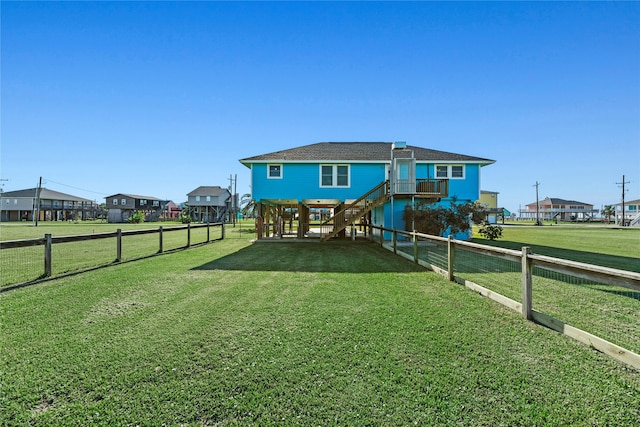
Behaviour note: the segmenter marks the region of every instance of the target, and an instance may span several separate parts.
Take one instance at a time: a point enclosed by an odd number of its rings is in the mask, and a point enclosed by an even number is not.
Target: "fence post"
[[[210,222],[207,222],[207,237],[206,242],[209,243],[210,239]]]
[[[187,248],[191,246],[191,230],[190,223],[188,223],[187,226],[187,244],[186,246]]]
[[[419,262],[418,243],[418,238],[415,231],[413,231],[413,245],[414,257],[414,261],[417,265]]]
[[[121,229],[117,229],[116,242],[116,262],[121,262],[122,258],[122,231]]]
[[[225,225],[224,221],[221,225],[221,240],[224,240],[225,238]]]
[[[159,226],[159,249],[158,253],[163,253],[163,226]]]
[[[447,249],[448,255],[448,280],[450,281],[454,281],[454,262],[455,258],[454,255],[454,249],[453,238],[450,234],[448,237],[447,245],[448,251]]]
[[[52,234],[45,234],[44,265],[44,277],[50,277],[52,274]]]
[[[528,256],[531,252],[530,247],[522,247],[522,315],[528,320],[532,320],[532,262]]]
[[[393,231],[393,250],[394,254],[397,254],[397,231],[395,228]]]
[[[382,226],[380,229],[380,234],[379,238],[381,247],[383,247],[384,239],[383,233],[384,233]]]

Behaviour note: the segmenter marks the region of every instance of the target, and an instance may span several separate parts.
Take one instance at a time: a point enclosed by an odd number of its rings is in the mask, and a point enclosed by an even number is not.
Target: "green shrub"
[[[144,212],[140,211],[137,211],[129,217],[127,221],[128,223],[132,223],[137,224],[144,222],[145,216]]]
[[[478,233],[490,240],[495,240],[501,238],[503,230],[501,226],[497,225],[493,225],[487,222],[481,224]]]

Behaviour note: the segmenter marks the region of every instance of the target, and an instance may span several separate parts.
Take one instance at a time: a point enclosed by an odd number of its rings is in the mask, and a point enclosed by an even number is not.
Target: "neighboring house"
[[[0,221],[4,222],[15,221],[32,221],[36,218],[41,221],[87,220],[97,218],[102,210],[96,202],[86,199],[40,187],[6,192],[0,192]]]
[[[544,200],[527,204],[525,209],[519,209],[520,217],[524,219],[545,220],[578,221],[589,221],[593,220],[599,209],[594,209],[593,205],[587,203],[557,198],[546,197]]]
[[[231,201],[231,193],[226,188],[222,188],[218,186],[201,186],[187,194],[188,200],[189,211],[191,218],[195,221],[208,223],[211,222],[223,222],[229,210]]]
[[[161,220],[169,220],[171,221],[179,219],[181,212],[180,206],[172,201],[169,201],[164,204],[163,209],[161,215]]]
[[[498,207],[498,192],[496,192],[481,190],[479,202],[480,204],[484,205],[487,211],[487,221],[493,225],[499,221],[504,221],[506,215],[504,208]]]
[[[161,216],[163,207],[168,202],[152,197],[118,193],[105,198],[108,211],[108,223],[124,223],[137,211],[142,211],[145,215],[145,221],[157,221]]]
[[[402,230],[406,229],[402,216],[406,206],[421,199],[449,206],[453,196],[460,203],[477,201],[480,195],[480,168],[495,162],[493,160],[411,146],[403,142],[323,142],[242,159],[241,163],[251,169],[252,196],[260,209],[257,224],[258,238],[285,235],[293,220],[297,222],[296,235],[301,238],[310,236],[311,220],[324,219],[319,229],[321,237],[325,240],[335,236],[344,236],[351,225],[366,223]]]
[[[622,203],[614,204],[616,212],[615,218],[616,224],[620,224],[623,217],[624,217],[624,224],[632,226],[640,226],[640,199],[634,199],[636,200],[625,201],[624,206],[624,214],[622,211]]]

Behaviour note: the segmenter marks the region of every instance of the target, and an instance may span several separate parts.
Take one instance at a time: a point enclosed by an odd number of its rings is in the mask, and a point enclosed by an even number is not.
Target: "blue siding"
[[[356,199],[387,179],[387,165],[378,163],[356,163],[350,165],[350,187],[341,187],[321,188],[320,183],[320,163],[282,163],[282,179],[269,179],[267,175],[268,163],[254,163],[252,167],[252,194],[254,199],[259,202],[265,199],[294,199],[300,202],[306,199],[335,199],[343,201],[349,199]],[[459,203],[473,202],[479,199],[480,193],[480,164],[465,164],[465,179],[449,179],[449,197],[442,200],[438,203],[446,207],[450,206],[451,198],[456,197]],[[372,224],[402,230],[407,228],[402,217],[406,204],[410,203],[410,199],[393,199],[393,212],[391,202],[372,210]],[[418,163],[416,167],[416,178],[435,178],[434,164]],[[454,236],[459,239],[469,239],[468,234]],[[326,164],[345,164],[343,163],[322,163]],[[385,234],[385,239],[391,238]]]
[[[385,180],[385,167],[381,164],[351,164],[350,169],[350,187],[338,187],[324,188],[320,187],[320,164],[291,163],[283,163],[282,168],[282,179],[267,179],[267,164],[252,164],[252,194],[254,199],[258,201],[265,199],[296,199],[300,201],[304,199],[356,199]]]

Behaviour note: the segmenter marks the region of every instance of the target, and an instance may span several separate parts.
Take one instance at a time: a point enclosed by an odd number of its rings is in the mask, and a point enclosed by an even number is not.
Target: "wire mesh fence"
[[[44,244],[40,245],[17,247],[5,250],[0,250],[0,267],[2,265],[0,277],[0,287],[16,283],[26,282],[35,280],[42,276],[44,271]]]
[[[522,296],[521,281],[521,263],[509,259],[499,258],[494,255],[484,254],[468,250],[463,247],[455,247],[454,268],[455,274],[467,280],[477,284],[491,291],[502,295],[515,301],[520,301]]]
[[[640,368],[640,274],[554,258],[534,255],[524,248],[521,252],[420,234],[371,227],[370,239],[383,247],[429,267],[513,309],[520,311],[526,317],[581,341],[636,368]]]
[[[0,287],[26,283],[46,277],[57,276],[103,266],[116,262],[135,260],[171,250],[176,250],[225,238],[224,224],[203,224],[166,228],[123,231],[86,235],[55,237],[48,234],[43,238],[11,241],[0,241]]]
[[[75,271],[106,265],[116,261],[116,237],[108,237],[108,238],[92,240],[71,241],[54,244],[51,247],[51,259],[56,261],[51,263],[51,275],[55,276]],[[41,251],[45,248],[40,247]]]
[[[572,326],[590,333],[633,352],[640,354],[640,292],[625,288],[602,283],[597,280],[590,280],[569,274],[534,266],[533,271],[532,301],[534,310],[547,314]]]

